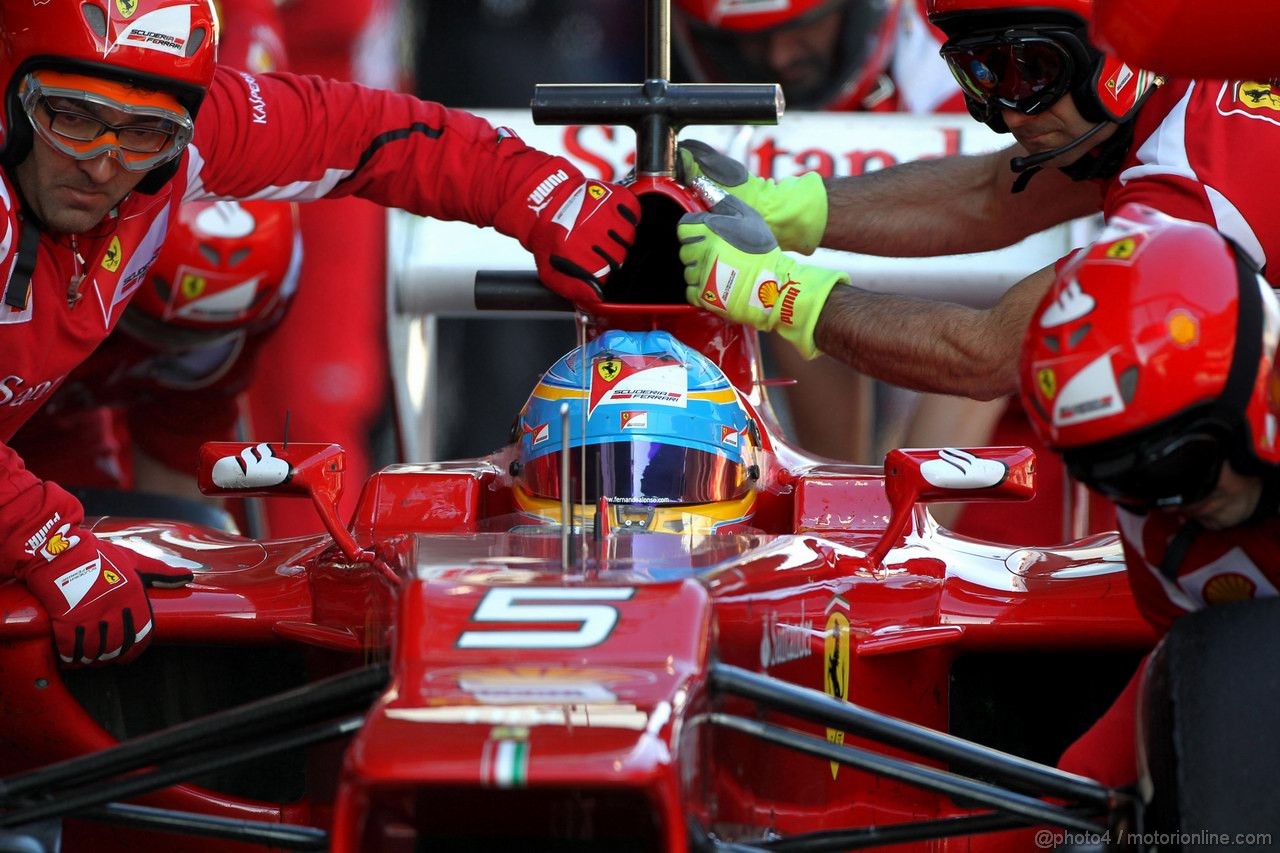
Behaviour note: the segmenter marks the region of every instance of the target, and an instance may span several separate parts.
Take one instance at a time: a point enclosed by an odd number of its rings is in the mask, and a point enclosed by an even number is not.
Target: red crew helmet
[[[884,73],[889,62],[899,6],[895,0],[675,0],[673,27],[675,46],[689,73],[704,82],[781,82],[789,105],[798,109],[856,110],[885,83]]]
[[[1103,53],[1089,42],[1087,30],[1092,17],[1093,0],[927,0],[927,17],[949,37],[940,51],[964,91],[971,115],[1000,132],[1008,132],[1000,110],[1010,109],[1029,114],[1043,111],[1068,92],[1073,95],[1077,109],[1087,121],[1123,123],[1131,119],[1160,78]]]
[[[1098,241],[1064,266],[1032,317],[1021,353],[1020,386],[1023,403],[1035,430],[1050,447],[1063,453],[1068,468],[1078,479],[1119,502],[1145,508],[1193,503],[1212,492],[1225,460],[1241,473],[1261,473],[1280,465],[1276,420],[1280,412],[1280,381],[1274,358],[1280,327],[1280,306],[1271,288],[1240,249],[1209,226],[1170,218],[1143,205],[1123,206]]]
[[[28,74],[46,69],[83,77],[121,82],[144,93],[162,92],[173,96],[192,120],[212,81],[216,57],[217,23],[211,0],[5,0],[0,5],[0,73],[5,93],[0,103],[0,154],[7,164],[22,162],[32,142],[32,129],[20,99],[20,91]],[[152,191],[171,176],[177,165],[176,158],[139,185],[145,191]]]
[[[276,309],[294,293],[301,256],[297,227],[297,207],[295,203],[267,201],[183,203],[159,256],[130,304],[130,312],[163,322],[168,327],[214,332],[231,331],[269,323],[277,319]]]

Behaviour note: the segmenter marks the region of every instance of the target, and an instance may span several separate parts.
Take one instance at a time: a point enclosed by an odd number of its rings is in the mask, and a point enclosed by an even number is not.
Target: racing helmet
[[[1275,294],[1244,251],[1207,225],[1173,219],[1139,204],[1122,205],[1096,243],[1080,252],[1062,267],[1031,320],[1020,355],[1020,392],[1033,428],[1051,449],[1061,452],[1068,469],[1078,480],[1122,504],[1141,509],[1195,503],[1213,491],[1225,461],[1245,475],[1280,470],[1280,449],[1275,441],[1280,410],[1280,379],[1275,362],[1280,312]]]
[[[775,0],[675,0],[673,19],[674,40],[679,56],[689,72],[703,82],[781,82],[789,106],[803,109],[856,110],[881,86],[890,58],[898,11],[898,0]],[[776,38],[792,36],[797,53],[803,54],[793,66],[796,76],[791,80],[770,61],[769,52]]]
[[[211,0],[8,0],[0,4],[0,75],[5,91],[0,103],[0,158],[9,165],[23,161],[32,143],[32,124],[25,115],[24,92],[30,101],[32,85],[41,84],[55,93],[66,92],[127,112],[139,111],[146,115],[180,112],[174,148],[164,162],[138,167],[153,170],[137,187],[152,193],[175,173],[178,155],[190,138],[194,117],[212,81],[216,57],[217,23]],[[54,80],[41,80],[44,71],[55,74]]]
[[[715,363],[663,331],[639,332],[608,331],[558,360],[540,379],[514,425],[515,460],[511,465],[516,508],[521,515],[541,523],[561,523],[561,491],[568,489],[576,521],[593,521],[598,507],[606,506],[610,515],[608,528],[615,532],[712,533],[742,530],[753,515],[759,469],[756,459],[759,432],[733,385]],[[569,480],[562,481],[562,405],[568,405]]]
[[[271,324],[296,288],[302,253],[296,203],[273,201],[220,201],[183,203],[160,252],[127,309],[174,327],[217,333]]]
[[[1072,94],[1079,113],[1089,122],[1128,122],[1158,83],[1159,78],[1100,51],[1088,39],[1087,29],[1092,17],[1093,0],[927,0],[927,17],[948,36],[940,52],[963,91],[971,116],[1001,133],[1009,132],[1000,112],[1005,108],[1031,114],[1046,110],[1067,93]]]

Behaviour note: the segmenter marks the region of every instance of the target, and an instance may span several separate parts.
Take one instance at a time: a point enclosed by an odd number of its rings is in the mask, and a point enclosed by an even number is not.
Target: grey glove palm
[[[680,142],[678,168],[680,180],[687,184],[701,176],[710,180],[760,213],[783,250],[811,254],[819,245],[827,224],[828,208],[827,195],[823,179],[816,172],[778,181],[751,176],[743,165],[697,140]]]

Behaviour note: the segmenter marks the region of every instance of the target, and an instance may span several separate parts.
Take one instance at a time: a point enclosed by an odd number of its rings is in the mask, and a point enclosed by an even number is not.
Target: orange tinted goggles
[[[41,139],[61,153],[78,160],[92,159],[106,154],[113,157],[130,171],[149,171],[178,157],[193,136],[193,124],[187,112],[171,95],[132,88],[124,84],[92,77],[39,70],[27,75],[22,82],[20,97],[25,112]]]

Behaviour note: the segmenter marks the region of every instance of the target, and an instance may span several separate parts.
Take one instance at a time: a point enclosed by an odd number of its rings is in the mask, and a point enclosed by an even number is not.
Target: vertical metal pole
[[[561,527],[562,573],[567,576],[570,571],[571,562],[570,545],[570,531],[573,520],[571,515],[572,509],[572,499],[569,482],[570,468],[569,452],[571,453],[569,427],[569,403],[562,403],[559,410],[561,433],[561,459],[560,482],[562,522]]]
[[[655,79],[670,80],[670,0],[647,0],[645,41],[646,47],[646,80]]]
[[[671,35],[670,18],[670,0],[647,0],[645,29],[646,59],[644,94],[651,102],[663,98],[670,76],[671,61],[670,46]],[[671,124],[670,117],[656,110],[641,119],[637,127],[637,163],[636,170],[638,175],[675,175],[676,129]]]

